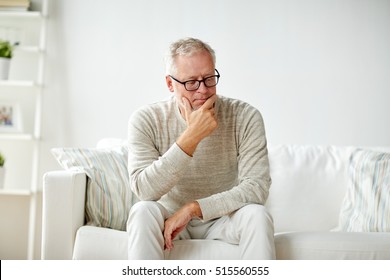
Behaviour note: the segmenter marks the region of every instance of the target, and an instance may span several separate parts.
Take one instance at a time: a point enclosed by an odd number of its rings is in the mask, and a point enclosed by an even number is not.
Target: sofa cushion
[[[319,260],[340,260],[344,259],[355,260],[379,260],[390,259],[390,234],[386,233],[369,233],[335,232],[293,232],[287,233],[276,234],[275,239],[276,255],[277,259],[281,259],[308,260],[312,259]]]
[[[351,182],[342,205],[340,215],[339,226],[338,230],[354,232],[390,232],[390,153],[385,153],[374,151],[358,149],[352,155],[350,159],[350,166],[349,170]]]
[[[127,167],[127,159],[128,151],[126,146],[119,145],[108,148],[56,148],[52,149],[52,153],[63,168],[68,169],[74,169],[83,171],[87,174],[88,178],[86,198],[86,214],[87,224],[100,227],[104,227],[121,230],[125,230],[129,209],[137,200],[136,196],[130,190]]]
[[[75,260],[127,260],[127,252],[128,236],[127,232],[112,229],[90,226],[83,226],[78,229],[76,236],[73,254],[72,258]]]
[[[293,232],[289,233],[281,233],[275,235],[276,255],[277,259],[297,259],[304,260],[315,259],[319,260],[336,259],[361,259],[365,260],[374,259],[390,259],[390,235],[386,233],[356,233],[334,232]],[[127,250],[128,236],[126,232],[103,228],[87,226],[82,226],[77,232],[73,255],[73,259],[86,260],[123,260],[127,259]],[[216,240],[175,240],[173,250],[165,252],[165,259],[240,259],[239,246]]]
[[[269,152],[270,170],[272,181],[269,197],[266,205],[274,219],[275,232],[279,232],[313,230],[330,230],[337,226],[341,203],[344,197],[348,181],[348,175],[347,170],[349,157],[353,148],[348,147],[281,145],[279,146],[269,146]]]
[[[107,260],[112,259],[114,260],[127,259],[127,252],[128,236],[127,232],[103,228],[88,226],[82,226],[77,232],[77,234],[74,248],[73,259],[86,260]],[[174,248],[170,251],[165,250],[165,259],[196,259],[200,260],[211,259],[217,259],[221,260],[232,259],[239,259],[240,255],[238,246],[217,240],[192,240],[174,240]]]

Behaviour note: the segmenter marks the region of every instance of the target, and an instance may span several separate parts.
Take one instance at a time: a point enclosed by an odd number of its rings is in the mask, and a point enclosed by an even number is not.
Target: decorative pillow
[[[101,149],[95,148],[90,149],[84,148],[53,148],[51,152],[63,168],[80,170],[85,172],[88,178],[87,182],[86,201],[86,214],[87,224],[101,227],[105,227],[120,230],[126,230],[126,224],[129,211],[131,207],[137,200],[136,196],[131,192],[130,187],[127,168],[127,161],[128,151],[126,146],[117,146],[115,147]]]
[[[349,147],[344,147],[313,145],[272,145],[268,147],[269,157],[270,171],[272,182],[268,199],[266,203],[267,208],[273,217],[275,232],[327,230],[335,226],[337,223],[339,215],[339,208],[345,195],[346,186],[348,185],[348,162],[350,155],[354,149]]]
[[[340,214],[339,226],[338,230],[353,232],[390,232],[390,153],[377,152],[359,149],[352,153],[350,160],[350,176],[351,182],[343,202]]]

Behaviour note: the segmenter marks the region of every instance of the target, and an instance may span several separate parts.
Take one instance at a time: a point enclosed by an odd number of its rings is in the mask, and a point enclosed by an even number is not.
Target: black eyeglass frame
[[[218,84],[220,76],[220,74],[216,68],[215,70],[217,73],[217,75],[208,76],[201,80],[189,80],[182,82],[175,78],[171,75],[168,76],[170,77],[177,82],[183,85],[187,91],[194,91],[198,90],[202,82],[203,82],[204,85],[209,88],[212,87],[216,86]],[[210,86],[206,85],[205,81],[208,79],[212,78],[214,77],[216,78],[216,82],[215,85]],[[186,84],[192,82],[198,82],[198,84],[197,88],[191,89],[192,90],[187,89],[187,88]]]

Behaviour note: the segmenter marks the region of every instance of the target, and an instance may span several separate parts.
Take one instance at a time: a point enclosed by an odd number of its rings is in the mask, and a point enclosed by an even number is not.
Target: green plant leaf
[[[4,156],[0,153],[0,167],[2,167],[4,165],[5,161],[5,160]]]
[[[7,41],[1,40],[0,38],[0,57],[7,58],[12,58],[13,46]]]

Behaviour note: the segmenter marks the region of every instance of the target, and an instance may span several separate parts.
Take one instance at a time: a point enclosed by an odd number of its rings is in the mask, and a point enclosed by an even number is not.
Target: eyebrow
[[[215,73],[215,69],[212,74],[206,74],[206,75],[201,78],[204,79],[208,77],[216,75]],[[184,81],[196,80],[198,79],[194,76],[190,76],[188,79],[184,79]]]

